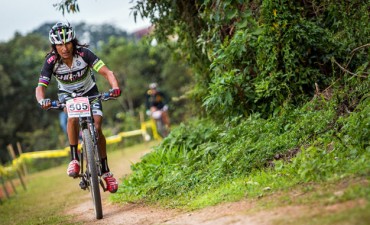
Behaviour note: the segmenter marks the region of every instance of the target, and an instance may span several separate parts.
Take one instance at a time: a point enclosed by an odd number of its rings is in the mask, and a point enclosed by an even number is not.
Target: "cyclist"
[[[68,23],[57,22],[51,29],[49,33],[49,39],[51,43],[51,50],[46,56],[39,78],[38,85],[35,92],[36,98],[42,109],[46,110],[51,107],[51,100],[45,97],[46,90],[51,80],[52,75],[56,78],[58,85],[58,95],[59,101],[63,102],[71,98],[72,92],[82,96],[91,96],[99,93],[95,80],[94,74],[92,70],[94,70],[103,76],[109,83],[112,88],[110,91],[110,97],[119,97],[121,93],[116,76],[104,63],[104,62],[88,49],[86,44],[81,45],[76,37],[73,27]],[[102,177],[106,183],[108,191],[112,193],[116,192],[118,188],[118,184],[108,166],[106,150],[106,140],[101,128],[103,116],[101,100],[92,104],[94,122],[98,135],[98,144],[102,159]],[[80,170],[80,166],[78,152],[79,128],[78,118],[68,118],[67,127],[67,131],[70,147],[71,157],[71,161],[68,166],[67,173],[70,177],[77,177]]]
[[[146,93],[146,104],[147,114],[150,115],[154,112],[158,110],[162,110],[162,119],[168,130],[170,127],[170,119],[168,113],[168,103],[169,101],[167,95],[163,92],[159,90],[158,89],[158,84],[156,83],[152,83],[149,85],[149,89]]]

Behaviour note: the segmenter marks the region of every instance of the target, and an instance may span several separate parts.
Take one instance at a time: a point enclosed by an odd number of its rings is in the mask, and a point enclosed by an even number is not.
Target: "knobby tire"
[[[155,119],[157,129],[157,133],[163,138],[165,138],[167,135],[167,131],[165,125],[161,119],[157,119],[156,121]]]
[[[89,130],[84,128],[83,133],[83,137],[87,159],[88,168],[90,173],[89,179],[90,185],[90,190],[92,197],[95,210],[96,219],[102,219],[103,217],[101,198],[100,191],[98,174],[95,156],[94,153],[94,146],[92,138]]]

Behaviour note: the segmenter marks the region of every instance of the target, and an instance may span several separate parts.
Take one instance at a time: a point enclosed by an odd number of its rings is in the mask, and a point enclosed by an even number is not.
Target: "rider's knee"
[[[72,123],[77,124],[78,122],[78,118],[70,117],[68,119],[68,123]]]

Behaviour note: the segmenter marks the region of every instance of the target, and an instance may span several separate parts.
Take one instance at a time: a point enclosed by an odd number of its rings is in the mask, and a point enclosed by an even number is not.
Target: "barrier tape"
[[[13,160],[11,166],[7,166],[5,167],[0,165],[0,176],[5,176],[9,175],[18,169],[23,164],[25,159],[46,158],[51,158],[68,157],[70,148],[67,147],[63,149],[51,150],[47,150],[31,152],[22,153],[19,157]],[[109,144],[117,143],[121,142],[123,138],[134,136],[141,135],[143,136],[144,140],[150,140],[150,136],[147,132],[147,127],[150,127],[152,130],[153,136],[155,140],[162,139],[157,132],[155,122],[154,120],[152,120],[141,123],[141,129],[137,130],[129,131],[125,132],[121,132],[116,135],[112,136],[106,138],[106,143]]]
[[[4,167],[0,165],[0,176],[2,176],[6,177],[11,175],[12,173],[13,175],[14,170],[13,166],[8,166]]]

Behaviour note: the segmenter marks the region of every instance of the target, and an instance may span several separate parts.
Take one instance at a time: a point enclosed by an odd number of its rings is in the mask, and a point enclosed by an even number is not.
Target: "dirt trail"
[[[108,201],[109,193],[102,193],[104,219],[96,220],[94,216],[93,206],[89,194],[85,195],[82,200],[83,203],[69,210],[68,214],[74,215],[75,221],[84,224],[111,224],[118,225],[122,224],[127,225],[214,225],[266,225],[273,224],[277,221],[287,221],[291,222],[301,217],[309,218],[312,216],[344,211],[357,205],[366,205],[366,201],[350,201],[325,207],[315,207],[306,205],[298,206],[285,206],[266,211],[261,211],[255,210],[255,201],[247,200],[231,203],[226,203],[192,212],[186,212],[178,210],[172,210],[152,207],[140,204],[113,204]],[[147,149],[133,154],[123,153],[115,160],[110,160],[110,167],[115,174],[115,177],[121,177],[131,172],[130,167],[131,163],[139,161],[142,156],[151,150]]]
[[[179,213],[175,210],[167,210],[145,206],[138,204],[114,204],[109,202],[108,198],[110,194],[106,192],[102,193],[103,213],[104,218],[101,220],[96,220],[94,216],[94,210],[91,199],[89,194],[85,195],[83,200],[81,199],[83,203],[71,209],[69,209],[67,214],[72,214],[77,222],[81,222],[84,224],[123,224],[127,225],[140,224],[140,225],[151,224],[158,222],[165,222]],[[109,160],[110,167],[116,178],[120,178],[130,173],[131,172],[130,167],[133,162],[138,162],[143,155],[151,151],[148,148],[141,151],[133,153],[127,153],[123,151],[112,159],[112,156]]]

